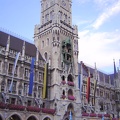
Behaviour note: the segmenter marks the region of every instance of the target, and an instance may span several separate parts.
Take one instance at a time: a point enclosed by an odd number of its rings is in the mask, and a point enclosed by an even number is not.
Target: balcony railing
[[[22,111],[25,110],[26,107],[21,105],[8,104],[7,107],[8,109],[13,110],[18,110]]]
[[[2,102],[0,102],[0,107],[1,109],[5,109],[7,106],[8,105]]]
[[[74,82],[72,82],[68,81],[68,85],[70,86],[74,86]]]
[[[73,100],[74,102],[75,98],[73,95],[69,95],[68,98],[69,100]]]
[[[64,99],[67,97],[64,95],[62,95],[61,98]]]
[[[27,111],[36,112],[40,112],[41,109],[38,107],[31,106],[27,106],[26,109]]]
[[[105,115],[101,114],[92,113],[88,113],[84,112],[83,114],[82,112],[82,116],[95,117],[103,118],[101,117],[103,116],[109,118],[110,118],[110,114],[103,114]]]
[[[0,109],[4,109],[15,110],[24,111],[25,110],[31,112],[40,112],[53,115],[55,114],[55,109],[43,108],[42,109],[38,107],[33,106],[29,106],[25,107],[27,106],[18,105],[10,104],[6,104],[2,102],[0,102]]]
[[[66,81],[65,81],[60,82],[64,85],[65,83],[66,85]]]
[[[45,113],[54,115],[53,114],[55,113],[55,109],[42,108],[42,112]]]

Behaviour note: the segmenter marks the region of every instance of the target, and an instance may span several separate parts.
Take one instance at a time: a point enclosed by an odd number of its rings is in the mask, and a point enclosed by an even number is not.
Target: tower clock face
[[[62,0],[62,6],[66,6],[66,4],[64,0]]]

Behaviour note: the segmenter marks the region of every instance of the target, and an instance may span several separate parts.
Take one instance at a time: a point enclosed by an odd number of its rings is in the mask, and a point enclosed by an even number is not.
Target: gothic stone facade
[[[90,94],[90,100],[89,105],[86,101],[86,80],[88,76],[83,68],[82,78],[83,82],[81,97],[80,96],[80,91],[78,85],[78,75],[81,74],[78,70],[80,63],[78,63],[78,33],[77,26],[72,24],[72,9],[71,11],[72,1],[70,0],[41,0],[41,23],[35,26],[34,35],[34,39],[35,45],[24,41],[14,36],[1,31],[0,34],[0,94],[0,119],[13,120],[69,120],[69,113],[72,112],[72,119],[75,120],[101,119],[101,118],[104,113],[105,118],[109,119],[111,114],[113,117],[117,117],[120,109],[119,106],[120,96],[119,98],[120,90],[119,81],[120,77],[118,76],[115,80],[112,75],[108,75],[86,65],[86,66],[90,71],[91,76],[90,85],[91,89]],[[34,68],[34,80],[33,91],[31,97],[28,93],[28,88],[30,69],[31,60],[32,56],[36,58]],[[42,98],[44,68],[44,63],[49,63],[48,77],[47,82],[47,94],[45,99]],[[11,74],[15,59],[15,54],[20,51],[21,52],[16,69],[13,84],[13,91],[11,92],[8,91],[10,84],[11,84],[12,74]],[[95,80],[96,76],[98,81],[97,86],[95,104],[93,104],[94,78]]]

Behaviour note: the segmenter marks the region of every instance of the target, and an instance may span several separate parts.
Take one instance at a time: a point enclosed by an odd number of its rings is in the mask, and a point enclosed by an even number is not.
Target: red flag
[[[87,85],[86,94],[86,98],[89,104],[90,94],[90,73],[87,80]]]

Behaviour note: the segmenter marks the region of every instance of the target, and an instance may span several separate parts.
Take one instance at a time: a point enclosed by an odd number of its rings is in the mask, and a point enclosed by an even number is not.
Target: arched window
[[[49,38],[47,38],[47,44],[49,47]]]
[[[65,76],[63,75],[62,77],[62,81],[65,81]]]
[[[42,41],[42,49],[44,46],[44,41]]]
[[[62,94],[65,95],[65,91],[64,89]]]
[[[44,57],[47,62],[48,57],[47,52],[45,52]]]
[[[50,14],[50,20],[54,19],[53,18],[53,11],[51,11]]]
[[[73,92],[72,89],[69,89],[68,92],[68,97],[69,95],[73,96]]]
[[[76,99],[73,94],[73,93],[72,89],[69,89],[68,92],[68,99],[73,101],[74,100]]]
[[[73,111],[74,107],[73,109],[73,105],[74,104],[70,103],[67,108],[67,111]]]
[[[73,82],[73,76],[70,74],[69,73],[67,80],[71,82]]]

